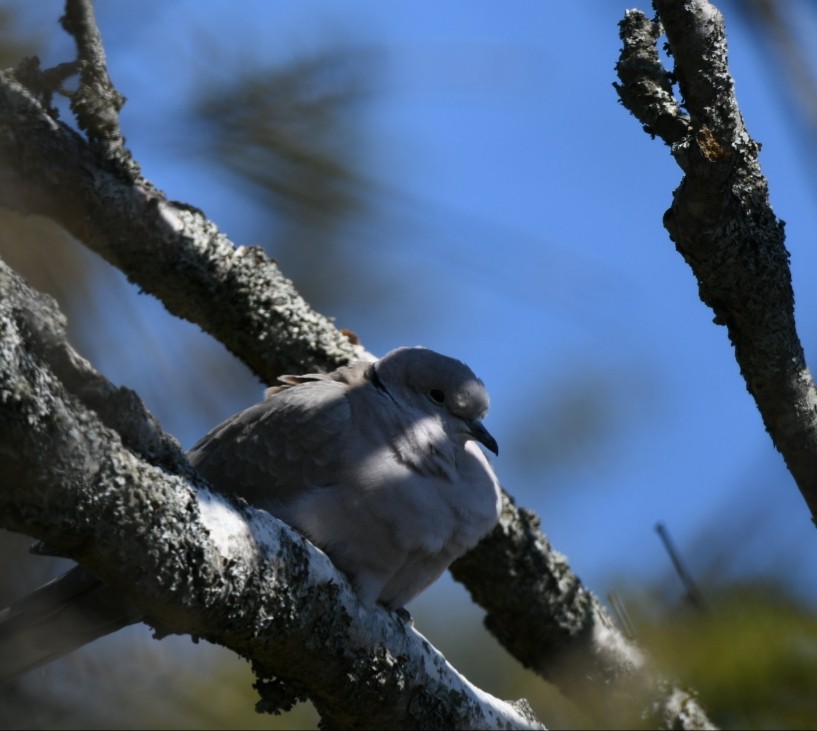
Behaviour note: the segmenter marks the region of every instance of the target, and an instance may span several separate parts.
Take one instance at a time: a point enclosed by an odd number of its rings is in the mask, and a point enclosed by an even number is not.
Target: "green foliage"
[[[702,704],[715,722],[724,728],[762,729],[769,728],[812,729],[817,723],[817,610],[796,600],[782,585],[764,582],[729,586],[707,596],[707,611],[695,611],[686,606],[676,608],[660,617],[636,621],[640,638],[666,671],[697,691]]]

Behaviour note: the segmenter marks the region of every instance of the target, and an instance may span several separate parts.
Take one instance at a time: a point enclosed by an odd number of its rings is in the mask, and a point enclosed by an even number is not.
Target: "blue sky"
[[[406,3],[348,0],[344,2],[144,0],[137,2],[99,2],[97,11],[113,80],[128,99],[122,118],[125,135],[146,175],[173,198],[199,206],[238,244],[254,244],[270,232],[259,231],[240,192],[208,160],[174,150],[174,140],[196,133],[186,105],[202,75],[222,73],[210,54],[213,50],[270,64],[338,39],[379,50],[376,88],[363,114],[367,147],[360,166],[369,178],[395,192],[379,208],[376,235],[349,229],[348,250],[384,281],[411,280],[406,318],[378,318],[377,302],[348,302],[327,313],[358,333],[369,350],[381,354],[398,345],[423,344],[465,360],[485,380],[493,399],[487,423],[501,445],[494,467],[518,502],[539,512],[545,532],[595,593],[670,573],[669,562],[652,527],[664,521],[695,574],[728,546],[725,568],[739,576],[781,569],[805,595],[817,597],[817,563],[808,564],[817,540],[804,503],[775,451],[740,377],[725,330],[712,324],[712,313],[698,300],[696,283],[660,223],[681,175],[664,145],[649,138],[619,104],[612,86],[618,49],[618,22],[633,0]],[[761,160],[776,213],[786,221],[800,334],[809,357],[814,352],[817,311],[814,187],[802,139],[781,96],[766,50],[724,5],[737,94],[749,131],[763,146]],[[181,326],[148,298],[116,290],[104,306],[137,308],[166,346],[123,364],[98,353],[94,361],[111,379],[144,393],[167,370],[192,367],[174,341]],[[185,422],[185,394],[147,403],[188,447],[213,424]],[[70,41],[55,31],[62,3],[42,0],[26,16],[53,39],[50,62],[70,56]],[[549,442],[541,444],[541,459],[515,450],[520,424],[539,423],[565,451],[548,457]],[[223,407],[222,418],[260,397],[261,388],[247,379],[248,386]],[[596,431],[571,455],[569,435],[578,417]],[[804,2],[789,3],[802,28],[817,25],[817,14]]]

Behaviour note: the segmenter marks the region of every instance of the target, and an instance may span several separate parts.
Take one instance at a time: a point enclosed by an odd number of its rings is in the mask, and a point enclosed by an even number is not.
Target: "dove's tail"
[[[54,660],[100,637],[140,621],[142,616],[138,608],[101,582],[86,569],[77,566],[7,608],[0,610],[0,682]]]

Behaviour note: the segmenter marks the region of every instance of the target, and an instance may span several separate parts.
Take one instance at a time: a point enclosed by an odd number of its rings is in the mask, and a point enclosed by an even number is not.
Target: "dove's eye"
[[[438,404],[445,404],[445,395],[443,391],[439,389],[431,389],[428,394],[433,401]]]

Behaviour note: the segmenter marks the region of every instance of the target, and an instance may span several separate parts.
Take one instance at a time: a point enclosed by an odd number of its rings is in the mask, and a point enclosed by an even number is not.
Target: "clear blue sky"
[[[259,231],[246,219],[247,206],[218,171],[204,160],[174,153],[170,138],[185,133],[187,99],[208,68],[207,49],[216,48],[259,61],[277,62],[336,38],[381,50],[377,87],[364,112],[368,148],[361,167],[370,178],[400,192],[376,229],[383,242],[349,231],[361,267],[376,267],[385,280],[410,276],[412,318],[378,321],[376,303],[351,303],[335,312],[339,325],[356,330],[369,350],[381,354],[397,345],[423,344],[464,360],[484,379],[493,397],[487,423],[502,447],[494,467],[518,502],[539,512],[544,530],[592,590],[601,595],[620,585],[669,573],[669,564],[652,527],[663,520],[696,574],[717,554],[740,576],[780,568],[809,595],[817,597],[817,537],[799,493],[771,444],[738,372],[726,334],[698,298],[696,283],[662,227],[661,218],[682,175],[663,144],[648,137],[618,103],[612,86],[619,44],[617,24],[632,0],[469,2],[285,1],[100,1],[97,11],[114,82],[129,99],[123,115],[124,132],[146,175],[171,196],[199,206],[238,244],[258,243]],[[786,221],[800,333],[809,356],[817,346],[817,247],[812,166],[768,62],[768,51],[727,12],[731,64],[749,133],[764,144],[761,159],[777,214]],[[184,423],[184,404],[169,398],[149,405],[187,447],[211,425]],[[140,390],[159,375],[148,358],[118,372],[116,363],[96,362],[114,380]],[[518,422],[537,423],[562,446],[561,461],[549,455],[549,443],[517,450]],[[63,4],[41,0],[27,13],[49,35]],[[135,306],[149,313],[151,327],[170,334],[169,315],[134,294]],[[817,13],[805,2],[790,3],[802,26],[817,25]],[[578,420],[596,431],[571,454],[571,431]],[[223,417],[261,395],[255,387],[226,408]],[[65,38],[50,60],[64,60],[70,47]]]

